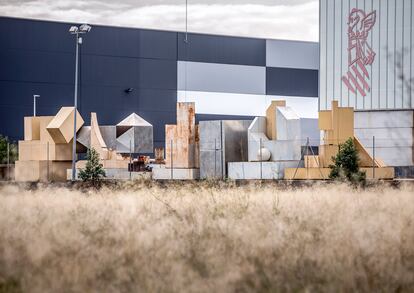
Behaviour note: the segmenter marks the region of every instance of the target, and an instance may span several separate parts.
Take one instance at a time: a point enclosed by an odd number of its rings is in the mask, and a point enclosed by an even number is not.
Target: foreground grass
[[[0,190],[0,292],[203,292],[358,291],[362,292],[387,291],[409,292],[414,290],[414,187],[402,186],[398,189],[382,186],[362,191],[340,185],[318,186],[297,189],[249,185],[241,187],[231,186],[147,186],[139,184],[116,190],[105,188],[97,192],[83,192],[66,188],[43,188],[29,190],[14,186],[3,186]]]

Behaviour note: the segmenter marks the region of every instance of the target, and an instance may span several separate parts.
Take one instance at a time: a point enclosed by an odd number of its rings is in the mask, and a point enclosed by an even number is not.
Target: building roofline
[[[256,37],[244,36],[230,35],[222,34],[218,34],[198,32],[194,32],[188,31],[189,34],[197,35],[214,36],[222,37],[239,38],[261,40],[277,41],[286,42],[291,42],[313,44],[319,44],[319,42],[300,40],[269,38]],[[185,31],[173,30],[161,29],[149,28],[131,27],[129,26],[111,25],[88,23],[92,26],[112,28],[127,29],[131,29],[149,31],[161,32],[180,33],[185,34]],[[0,15],[0,19],[4,18],[27,21],[33,21],[51,23],[74,25],[82,23],[83,22],[62,21],[56,20],[52,20],[33,18],[22,17],[10,16],[6,16]]]

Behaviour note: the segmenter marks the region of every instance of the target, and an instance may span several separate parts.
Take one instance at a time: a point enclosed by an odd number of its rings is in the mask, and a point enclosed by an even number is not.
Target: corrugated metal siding
[[[320,89],[320,109],[329,109],[332,99],[339,100],[342,106],[351,106],[357,109],[413,109],[413,94],[407,83],[403,83],[399,78],[402,74],[407,80],[414,79],[412,62],[413,54],[413,16],[414,6],[411,0],[320,0],[320,79],[319,83]],[[376,54],[375,60],[371,66],[366,66],[369,76],[366,80],[371,89],[363,97],[360,92],[352,93],[341,80],[348,70],[348,37],[347,33],[348,27],[348,16],[353,8],[363,9],[367,14],[376,10],[376,23],[368,35],[367,42]]]

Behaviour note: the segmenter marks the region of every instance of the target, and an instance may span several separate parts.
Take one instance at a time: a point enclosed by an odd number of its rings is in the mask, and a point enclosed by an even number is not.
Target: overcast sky
[[[188,0],[188,31],[208,33],[299,40],[318,41],[318,0],[229,0],[225,1],[213,0]],[[185,30],[185,0],[74,0],[0,0],[0,15],[7,16],[64,21],[83,22],[98,24],[172,30]]]

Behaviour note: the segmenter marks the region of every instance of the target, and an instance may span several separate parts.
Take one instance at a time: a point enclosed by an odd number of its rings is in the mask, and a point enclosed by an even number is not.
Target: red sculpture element
[[[372,65],[375,59],[376,54],[372,49],[367,42],[367,39],[369,34],[376,22],[376,11],[367,14],[362,10],[355,8],[351,12],[348,19],[348,71],[346,75],[342,77],[342,80],[352,93],[356,93],[357,90],[364,98],[366,95],[366,91],[370,92],[370,87],[367,81],[370,77],[366,68],[368,66]]]

